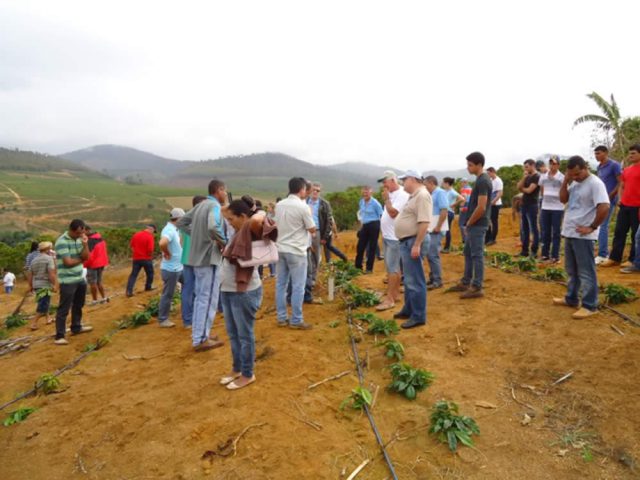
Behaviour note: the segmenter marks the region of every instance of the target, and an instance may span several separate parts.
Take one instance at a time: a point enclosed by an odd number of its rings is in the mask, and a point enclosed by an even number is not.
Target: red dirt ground
[[[218,386],[219,377],[230,369],[230,347],[198,354],[191,352],[188,329],[158,329],[157,323],[117,333],[109,344],[60,377],[66,390],[57,394],[28,398],[2,411],[2,417],[18,406],[34,406],[39,409],[21,424],[0,428],[0,479],[31,479],[345,479],[366,457],[372,460],[357,479],[390,479],[365,416],[337,410],[341,402],[357,384],[343,306],[339,303],[305,307],[306,320],[315,325],[312,331],[302,332],[276,328],[274,309],[274,280],[266,280],[264,301],[257,325],[257,383],[235,393]],[[640,365],[640,329],[628,325],[616,316],[605,312],[584,321],[571,320],[569,309],[551,306],[551,297],[563,294],[563,287],[488,268],[485,299],[465,301],[439,290],[428,295],[428,327],[401,332],[397,337],[406,347],[406,362],[435,372],[436,382],[412,402],[384,390],[390,380],[383,355],[369,335],[358,345],[362,356],[370,355],[367,383],[380,388],[373,412],[400,479],[632,479],[640,475],[634,459],[640,459],[640,416],[636,410],[640,395],[637,377]],[[94,333],[72,338],[69,347],[55,347],[50,341],[32,345],[28,350],[0,357],[2,376],[0,403],[31,387],[40,374],[53,371],[72,360],[87,345],[111,329],[117,320],[141,308],[151,295],[140,294],[130,300],[118,295],[108,306],[88,307],[85,320],[95,326]],[[458,402],[463,413],[475,417],[481,429],[475,449],[463,448],[455,455],[426,433],[432,403],[443,397]],[[256,424],[237,443],[237,455],[202,460],[203,454],[236,437],[244,428]],[[451,285],[462,275],[463,257],[452,254],[443,256],[445,280]],[[515,251],[514,227],[504,212],[502,239],[492,250]],[[120,293],[129,271],[124,265],[106,271],[106,286]],[[600,274],[600,282],[624,283],[638,290],[640,279],[608,271]],[[357,284],[382,291],[383,265],[378,261],[374,275],[357,278]],[[309,391],[308,385],[348,369],[350,374]],[[0,308],[2,319],[18,303],[18,294],[8,301],[2,294]],[[352,254],[356,236],[345,233],[338,244]],[[620,308],[637,319],[637,303]],[[573,377],[557,386],[550,385],[568,371]],[[223,322],[217,319],[214,331],[225,338]],[[585,462],[585,440],[593,458]],[[42,328],[37,335],[51,334],[54,327]],[[480,408],[477,402],[488,402],[497,408]],[[123,355],[152,357],[128,361]],[[11,335],[29,335],[26,326]],[[532,419],[528,425],[521,424],[526,412]],[[459,355],[456,334],[466,354]],[[625,335],[616,334],[609,325],[616,325]],[[25,309],[29,313],[35,307],[31,299]],[[320,424],[318,431],[303,420]],[[333,321],[341,322],[336,329],[328,325]],[[380,316],[391,318],[392,310]]]

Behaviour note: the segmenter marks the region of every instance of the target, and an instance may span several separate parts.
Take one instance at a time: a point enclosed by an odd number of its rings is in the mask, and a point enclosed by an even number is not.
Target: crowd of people
[[[160,295],[158,321],[161,328],[176,327],[169,317],[174,297],[179,290],[183,326],[191,331],[191,345],[196,353],[221,347],[224,343],[211,332],[217,314],[222,311],[232,353],[232,368],[219,382],[234,391],[254,382],[255,341],[254,323],[263,298],[262,279],[276,276],[275,295],[277,326],[306,331],[313,327],[304,317],[304,305],[324,302],[313,295],[323,254],[327,263],[333,254],[346,262],[347,256],[334,245],[338,232],[330,203],[322,197],[322,184],[294,176],[288,183],[288,196],[266,207],[249,196],[230,201],[224,182],[215,178],[208,185],[208,196],[194,196],[190,211],[173,207],[156,243],[157,226],[149,224],[130,239],[132,267],[124,293],[133,297],[139,271],[145,270],[145,291],[154,290],[154,257],[157,247],[161,253],[160,271],[163,287]],[[459,192],[452,177],[438,178],[411,170],[399,175],[389,169],[379,180],[379,193],[370,186],[363,187],[357,215],[360,224],[354,265],[366,274],[373,272],[376,259],[384,259],[386,290],[377,311],[396,309],[404,290],[402,306],[392,317],[404,320],[401,327],[407,329],[426,325],[428,293],[442,288],[446,282],[440,255],[451,250],[451,229],[457,217],[463,243],[464,273],[460,279],[444,293],[459,292],[461,301],[483,297],[485,247],[497,243],[504,186],[493,167],[485,169],[485,157],[479,151],[467,155],[467,170],[476,180],[461,179]],[[628,263],[621,266],[623,273],[640,273],[638,217],[640,208],[640,144],[630,148],[626,169],[609,157],[605,146],[594,149],[599,164],[595,176],[584,159],[576,155],[567,160],[565,174],[560,172],[560,158],[551,155],[547,163],[526,160],[513,207],[521,213],[521,254],[549,264],[560,262],[561,243],[564,239],[564,265],[569,278],[566,296],[552,299],[554,304],[576,308],[573,317],[579,319],[595,314],[598,307],[597,265],[604,267],[620,265],[628,234],[632,237]],[[37,313],[30,328],[37,329],[41,318],[50,324],[49,310],[52,293],[59,291],[60,301],[55,317],[55,345],[67,345],[67,316],[71,313],[71,336],[93,330],[82,322],[88,283],[93,302],[109,301],[102,282],[104,268],[109,264],[106,241],[79,218],[55,242],[34,243],[26,261],[27,280],[37,299]],[[608,225],[619,202],[612,248],[608,250]],[[3,280],[6,293],[11,293],[16,277],[8,271]],[[265,264],[269,266],[269,276],[263,276]],[[378,253],[380,236],[384,247]]]

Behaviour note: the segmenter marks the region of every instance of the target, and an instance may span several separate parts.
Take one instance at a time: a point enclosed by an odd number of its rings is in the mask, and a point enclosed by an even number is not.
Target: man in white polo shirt
[[[311,325],[304,322],[302,309],[307,273],[307,250],[310,244],[309,234],[313,235],[316,231],[316,226],[309,207],[305,202],[307,194],[307,181],[300,177],[292,177],[289,182],[289,196],[277,204],[275,210],[275,221],[278,226],[278,236],[276,244],[279,254],[279,258],[277,266],[276,301],[278,325],[303,330],[310,329]],[[289,320],[286,300],[288,284],[290,280],[292,288],[291,303],[292,313]]]
[[[409,194],[399,185],[396,173],[390,170],[384,172],[384,176],[377,181],[383,184],[383,190],[384,210],[381,219],[381,229],[383,238],[384,254],[384,260],[388,282],[386,295],[383,301],[377,308],[378,311],[383,311],[394,307],[400,296],[401,271],[400,250],[400,246],[399,241],[395,234],[395,229],[394,225],[395,219],[402,210],[409,199]]]

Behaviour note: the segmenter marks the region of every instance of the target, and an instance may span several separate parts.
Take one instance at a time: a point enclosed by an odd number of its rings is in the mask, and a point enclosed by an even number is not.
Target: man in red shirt
[[[126,290],[127,297],[133,296],[133,290],[140,270],[144,269],[146,274],[145,291],[149,291],[153,289],[152,285],[153,283],[154,273],[152,260],[155,246],[155,240],[154,235],[157,230],[155,225],[150,224],[132,236],[130,243],[132,254],[132,271],[129,277]]]
[[[105,241],[98,232],[94,232],[89,225],[85,225],[85,232],[88,237],[89,259],[84,262],[84,266],[87,270],[87,283],[89,284],[93,301],[93,304],[97,303],[98,290],[102,298],[102,302],[108,301],[105,292],[102,279],[104,269],[109,263],[107,250],[107,246]]]
[[[632,266],[636,255],[636,250],[634,241],[639,224],[640,200],[640,145],[634,145],[629,149],[628,166],[622,172],[620,179],[620,198],[619,207],[611,252],[608,259],[600,265],[606,267],[619,265],[623,257],[624,249],[629,231],[631,234],[631,246],[629,256],[629,261],[624,263],[622,267],[628,267]]]

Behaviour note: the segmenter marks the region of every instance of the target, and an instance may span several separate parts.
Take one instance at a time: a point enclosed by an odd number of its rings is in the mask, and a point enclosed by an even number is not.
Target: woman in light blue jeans
[[[240,268],[237,261],[241,255],[237,252],[246,251],[246,244],[254,240],[262,238],[262,229],[265,216],[263,212],[258,212],[250,197],[245,196],[240,200],[235,200],[224,210],[225,217],[237,233],[224,251],[221,269],[222,274],[220,299],[222,304],[227,333],[230,341],[233,365],[231,372],[220,379],[220,383],[230,390],[240,389],[254,382],[255,344],[254,327],[256,316],[262,301],[262,282],[257,268]]]

